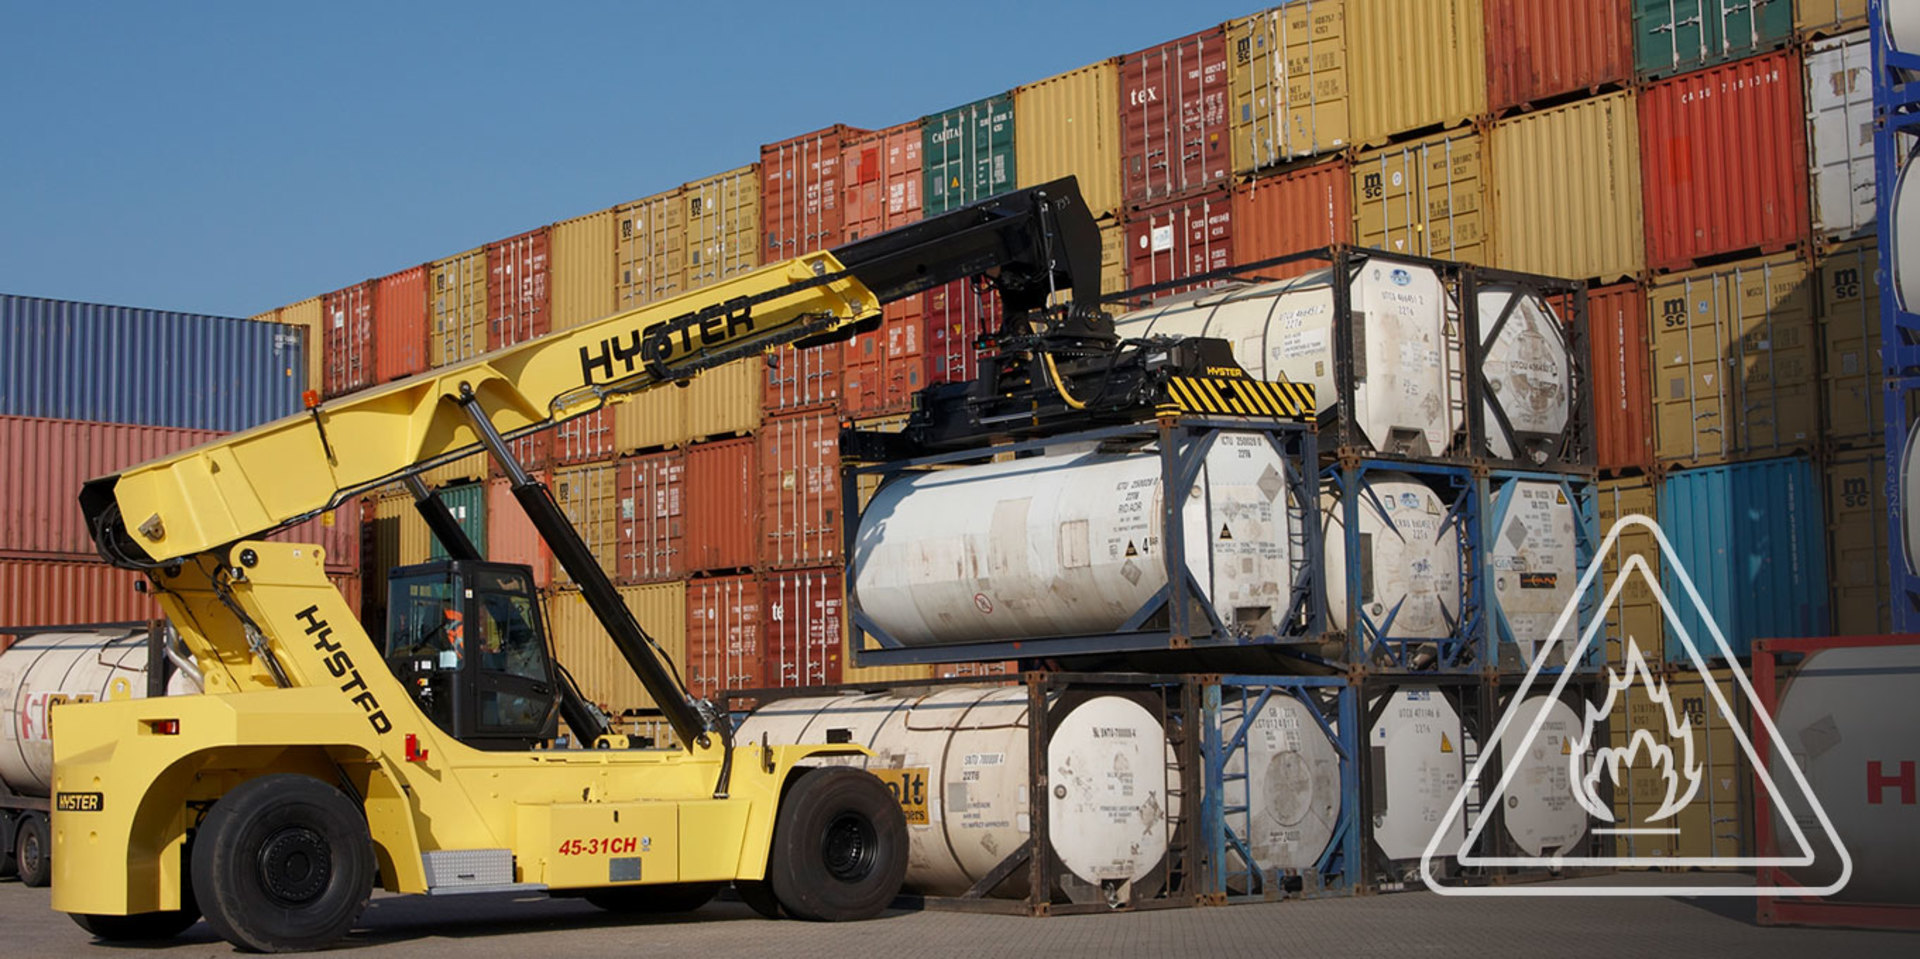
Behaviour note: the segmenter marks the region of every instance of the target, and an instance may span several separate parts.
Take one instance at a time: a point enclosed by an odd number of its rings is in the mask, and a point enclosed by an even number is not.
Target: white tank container
[[[1903,520],[1902,533],[1905,558],[1910,572],[1920,575],[1920,422],[1916,422],[1904,445],[1900,467],[1898,497]]]
[[[1562,699],[1536,694],[1521,701],[1499,740],[1499,759],[1503,776],[1506,770],[1518,767],[1498,802],[1507,834],[1523,855],[1546,856],[1568,853],[1585,836],[1589,816],[1572,794],[1572,775],[1577,768],[1584,775],[1585,763],[1571,751],[1584,728],[1582,716]],[[1525,751],[1518,749],[1541,710],[1547,711],[1536,736]]]
[[[1230,780],[1225,786],[1225,804],[1246,806],[1244,821],[1226,823],[1244,838],[1256,865],[1267,875],[1275,871],[1310,872],[1331,843],[1341,812],[1341,776],[1339,748],[1323,731],[1311,708],[1297,699],[1276,693],[1254,718],[1246,733],[1245,748],[1229,755],[1223,769],[1230,778],[1245,773],[1246,780]],[[1222,705],[1219,722],[1225,739],[1237,736],[1243,726],[1243,704],[1237,701]]]
[[[1486,384],[1483,412],[1488,452],[1495,457],[1541,465],[1549,462],[1573,420],[1577,371],[1560,318],[1540,296],[1515,287],[1494,285],[1478,290],[1476,297],[1482,342],[1482,378]],[[1513,438],[1499,424],[1504,415]]]
[[[1854,869],[1847,885],[1832,898],[1843,902],[1920,904],[1920,828],[1916,828],[1915,770],[1920,767],[1920,697],[1920,644],[1871,648],[1835,648],[1809,654],[1780,695],[1774,717],[1777,728],[1851,856]],[[1782,757],[1774,755],[1768,773],[1788,800],[1790,811],[1814,848],[1814,864],[1789,871],[1802,884],[1819,887],[1838,878],[1835,857],[1817,820],[1797,794]],[[1780,855],[1796,852],[1777,808],[1774,813]]]
[[[1031,835],[1028,693],[1024,687],[963,686],[910,697],[886,694],[785,700],[764,707],[745,719],[735,737],[739,743],[826,742],[828,729],[849,729],[852,742],[873,750],[875,768],[927,768],[928,823],[910,825],[908,886],[926,895],[959,895],[1002,861]],[[1177,767],[1161,724],[1144,705],[1123,696],[1101,695],[1057,706],[1047,747],[1049,842],[1068,877],[1062,883],[1071,898],[1093,900],[1106,882],[1124,899],[1130,884],[1148,876],[1166,858],[1170,818],[1179,816],[1178,801],[1167,788],[1178,783]],[[1003,894],[1025,895],[1025,885],[1018,875],[998,890]]]
[[[1912,312],[1920,309],[1920,187],[1916,186],[1915,168],[1920,165],[1911,154],[1898,175],[1890,210],[1893,222],[1884,227],[1892,242],[1893,286],[1900,309]]]
[[[1503,508],[1495,507],[1492,553],[1494,601],[1512,631],[1522,664],[1529,667],[1548,641],[1554,623],[1574,593],[1582,571],[1579,567],[1576,508],[1559,483],[1516,479],[1497,491],[1508,493]],[[1578,639],[1580,623],[1576,619],[1550,657],[1550,665],[1564,665],[1565,652]]]
[[[1439,828],[1464,779],[1473,746],[1464,734],[1459,712],[1440,689],[1402,689],[1385,697],[1384,709],[1378,697],[1368,707],[1379,714],[1366,735],[1371,754],[1372,840],[1384,856],[1395,861],[1418,861]],[[1470,824],[1464,814],[1449,825],[1436,849],[1436,858],[1454,858]]]
[[[1335,316],[1335,271],[1326,268],[1284,281],[1228,288],[1171,300],[1115,319],[1116,330],[1124,337],[1205,336],[1227,340],[1241,366],[1254,378],[1313,383],[1319,412],[1325,415],[1338,404],[1336,365],[1341,338],[1352,336],[1356,369],[1352,424],[1366,444],[1374,450],[1420,455],[1441,455],[1464,424],[1465,401],[1460,382],[1464,353],[1450,298],[1438,275],[1429,269],[1376,257],[1365,261],[1349,279],[1350,317]]]
[[[1361,601],[1369,618],[1378,626],[1398,607],[1385,638],[1430,638],[1448,636],[1459,615],[1460,573],[1457,532],[1445,524],[1447,506],[1431,487],[1408,474],[1395,471],[1371,471],[1360,494],[1358,530],[1362,559]],[[1349,595],[1345,516],[1339,497],[1327,494],[1322,498],[1328,620],[1333,630],[1346,630]]]
[[[1051,449],[1045,455],[894,479],[877,492],[862,515],[852,560],[854,602],[883,631],[905,645],[1098,633],[1118,629],[1167,583],[1160,456],[1153,452],[1101,453],[1082,446]],[[1286,612],[1295,556],[1293,534],[1305,519],[1287,495],[1287,463],[1264,436],[1252,433],[1224,433],[1212,445],[1196,483],[1182,492],[1186,566],[1223,622],[1249,636],[1275,633],[1274,619]]]
[[[114,629],[108,630],[42,633],[24,636],[0,654],[0,703],[6,711],[0,717],[0,780],[19,794],[46,797],[52,780],[52,744],[48,705],[59,702],[102,701],[146,697],[147,635],[145,630]],[[200,690],[178,673],[169,687],[169,694],[193,693]]]

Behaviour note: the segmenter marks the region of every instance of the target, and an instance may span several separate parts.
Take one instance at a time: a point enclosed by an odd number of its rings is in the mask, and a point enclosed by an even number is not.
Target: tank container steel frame
[[[1261,422],[1231,418],[1166,417],[1157,421],[1050,436],[1046,438],[873,465],[843,466],[842,494],[848,595],[849,651],[856,666],[1015,660],[1178,649],[1202,650],[1259,646],[1282,647],[1317,642],[1325,627],[1325,595],[1319,575],[1321,550],[1315,477],[1318,458],[1316,433],[1308,424]],[[1288,492],[1306,517],[1292,536],[1294,555],[1291,600],[1275,635],[1243,636],[1221,621],[1186,568],[1184,496],[1162,495],[1162,560],[1168,583],[1117,630],[1102,633],[909,646],[884,631],[860,610],[853,566],[858,532],[860,476],[890,477],[1069,443],[1155,442],[1160,450],[1162,490],[1187,490],[1196,481],[1214,442],[1224,432],[1251,432],[1263,434],[1288,465]],[[865,638],[871,636],[881,648],[866,649]]]
[[[1376,674],[1355,679],[1356,706],[1362,720],[1355,734],[1363,747],[1370,747],[1370,734],[1380,715],[1370,702],[1378,697],[1384,706],[1390,696],[1409,687],[1443,694],[1458,714],[1464,736],[1460,747],[1464,782],[1481,750],[1488,748],[1490,734],[1498,718],[1493,709],[1492,683],[1486,674],[1396,676]],[[1363,748],[1359,780],[1362,816],[1361,857],[1355,881],[1361,891],[1379,893],[1425,888],[1420,876],[1420,858],[1393,859],[1376,845],[1374,831],[1384,784],[1377,782],[1371,748]],[[1493,874],[1483,868],[1462,869],[1454,858],[1457,850],[1437,849],[1434,861],[1442,877],[1454,884],[1486,884]],[[1460,814],[1467,823],[1486,813],[1483,790],[1480,804],[1475,804],[1471,793]],[[1488,855],[1487,834],[1483,829],[1477,855]]]
[[[1481,580],[1491,662],[1504,674],[1525,673],[1529,666],[1519,659],[1514,630],[1501,609],[1494,591],[1495,574],[1492,544],[1507,513],[1516,484],[1522,481],[1555,483],[1573,504],[1576,524],[1576,549],[1575,588],[1594,561],[1602,536],[1598,521],[1597,484],[1591,474],[1494,470],[1480,480],[1483,508],[1481,538],[1488,546],[1484,553],[1486,565]],[[1580,597],[1575,620],[1560,643],[1568,650],[1577,645],[1605,595],[1606,584],[1598,576]],[[1596,632],[1594,640],[1574,667],[1574,672],[1592,672],[1603,668],[1606,656],[1605,636]],[[1551,677],[1567,668],[1564,664],[1543,666],[1538,675]]]
[[[1222,676],[1202,678],[1201,692],[1205,716],[1200,747],[1205,771],[1202,824],[1206,895],[1214,903],[1353,895],[1361,856],[1360,772],[1363,756],[1357,692],[1344,676]],[[1251,819],[1256,811],[1250,784],[1247,736],[1249,726],[1276,697],[1292,698],[1306,707],[1340,756],[1340,809],[1333,835],[1311,871],[1285,874],[1260,868],[1251,852]],[[1227,728],[1222,707],[1239,706],[1241,718],[1232,729]],[[1228,773],[1226,767],[1235,756],[1241,757],[1241,773]]]
[[[1498,884],[1612,874],[1613,866],[1523,866],[1481,867],[1482,878]],[[1508,859],[1532,855],[1519,847],[1507,830],[1504,803],[1483,806],[1482,815],[1494,817],[1481,832],[1484,854],[1495,858]],[[1490,686],[1485,728],[1490,734],[1521,688],[1522,676],[1503,674]],[[1607,679],[1578,673],[1557,691],[1582,720],[1587,715],[1578,704],[1593,702]],[[1584,857],[1605,857],[1613,855],[1608,838],[1595,834],[1592,822],[1576,847],[1561,855]],[[1495,743],[1482,742],[1481,749],[1494,748],[1481,777],[1483,799],[1505,772]],[[1544,669],[1528,692],[1549,695],[1555,693],[1556,677]],[[1607,716],[1591,741],[1594,747],[1610,744],[1612,716]],[[1600,780],[1601,798],[1610,809],[1615,807],[1615,784],[1605,776]]]
[[[1581,281],[1469,265],[1462,270],[1460,295],[1466,320],[1466,369],[1482,371],[1470,385],[1469,394],[1483,400],[1469,404],[1468,416],[1474,457],[1497,469],[1593,471],[1597,454],[1587,286]],[[1535,460],[1525,455],[1523,437],[1516,434],[1500,405],[1483,401],[1493,389],[1484,374],[1482,330],[1496,336],[1511,319],[1514,299],[1496,316],[1480,315],[1478,291],[1488,286],[1513,287],[1536,296],[1550,305],[1559,319],[1569,361],[1573,396],[1568,422],[1557,443],[1542,450],[1543,459]],[[1495,457],[1487,446],[1491,429],[1506,437],[1511,456]],[[1492,406],[1496,415],[1488,417],[1488,406]]]
[[[1892,627],[1898,633],[1920,632],[1920,573],[1915,573],[1915,558],[1906,555],[1904,507],[1900,500],[1902,466],[1916,417],[1912,414],[1914,394],[1920,391],[1920,315],[1902,310],[1894,293],[1895,260],[1894,195],[1902,160],[1920,146],[1920,80],[1908,83],[1899,75],[1906,70],[1920,77],[1920,52],[1892,51],[1885,24],[1885,8],[1889,0],[1869,0],[1869,24],[1872,41],[1876,201],[1875,215],[1879,274],[1884,401],[1888,538]]]

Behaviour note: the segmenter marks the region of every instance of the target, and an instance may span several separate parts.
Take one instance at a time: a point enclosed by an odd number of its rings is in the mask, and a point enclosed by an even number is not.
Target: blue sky
[[[0,2],[0,292],[244,316],[755,161],[761,144],[838,122],[873,128],[898,123],[1258,10],[1241,2],[910,3],[450,3]]]

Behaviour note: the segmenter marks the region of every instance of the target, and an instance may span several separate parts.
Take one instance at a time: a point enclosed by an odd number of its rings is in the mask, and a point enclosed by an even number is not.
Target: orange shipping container
[[[618,461],[616,520],[618,535],[617,579],[623,586],[677,580],[685,574],[687,477],[685,456],[678,451],[667,451]]]
[[[487,245],[488,350],[495,350],[543,335],[551,331],[550,301],[550,230],[544,227]]]
[[[539,534],[513,494],[510,482],[505,477],[488,480],[485,496],[484,520],[486,525],[485,539],[488,558],[493,561],[525,565],[532,569],[536,587],[545,590],[551,585],[553,563],[550,548]],[[534,473],[534,478],[544,482],[547,478],[544,473]]]
[[[375,382],[374,282],[366,281],[326,295],[322,299],[322,346],[324,354],[324,393],[329,399],[364,388]]]
[[[761,251],[762,263],[773,264],[808,252],[836,247],[843,242],[845,215],[841,174],[842,144],[850,137],[867,131],[837,125],[761,147],[761,222],[766,241]]]
[[[762,409],[770,415],[838,403],[842,394],[846,348],[838,343],[804,350],[785,345],[767,356],[762,387]]]
[[[848,242],[919,221],[922,214],[922,122],[918,120],[849,139],[843,147],[842,160],[846,218],[845,235]],[[911,391],[925,383],[924,357],[921,350],[923,297],[915,296],[884,306],[882,327],[844,342],[840,396],[848,413],[862,416],[906,406]]]
[[[1136,287],[1176,280],[1231,266],[1234,262],[1233,200],[1229,190],[1224,188],[1133,213],[1126,218],[1131,281]]]
[[[844,654],[844,597],[842,569],[836,567],[768,573],[760,581],[761,600],[766,617],[763,633],[765,648],[764,684],[782,688],[834,685],[841,683]]]
[[[0,415],[0,495],[0,554],[66,555],[71,558],[90,560],[98,556],[77,499],[81,486],[90,479],[191,448],[225,435],[216,431]]]
[[[1632,12],[1628,0],[1484,0],[1486,64],[1489,108],[1497,114],[1513,108],[1526,109],[1539,102],[1628,81],[1634,74]]]
[[[765,420],[758,436],[758,467],[760,471],[761,532],[758,550],[759,566],[768,569],[812,567],[837,563],[841,555],[839,472],[839,418],[834,410],[801,413]]]
[[[955,281],[922,294],[924,334],[928,384],[959,382],[976,378],[982,351],[977,345],[982,335],[998,330],[1001,322],[1001,306],[997,293],[976,291],[969,281]]]
[[[1343,159],[1292,170],[1279,175],[1253,179],[1237,185],[1233,191],[1233,246],[1236,263],[1245,264],[1352,241],[1351,176],[1347,161]],[[1320,264],[1316,261],[1260,270],[1260,276],[1281,279],[1307,272]]]
[[[750,574],[695,580],[688,584],[686,625],[687,643],[684,676],[690,692],[695,698],[715,698],[724,690],[764,687],[761,590],[756,576]]]
[[[842,409],[849,416],[876,416],[910,409],[913,393],[928,384],[927,358],[924,347],[926,317],[924,296],[914,296],[885,305],[880,329],[847,340],[843,360]]]
[[[560,465],[575,465],[612,459],[615,454],[615,422],[616,410],[613,406],[603,408],[559,423],[553,430],[553,461]],[[646,402],[643,396],[628,403]]]
[[[756,465],[757,443],[752,437],[697,444],[686,448],[686,536],[685,569],[694,572],[744,569],[754,565],[758,513],[756,507],[757,470]]]
[[[428,264],[397,272],[375,281],[373,312],[376,382],[385,382],[404,378],[425,371],[428,367]]]
[[[0,627],[72,625],[150,620],[160,616],[158,606],[149,595],[134,591],[135,583],[143,579],[140,574],[98,562],[0,559]]]
[[[1653,409],[1648,367],[1650,340],[1644,290],[1636,283],[1630,282],[1592,290],[1588,299],[1590,340],[1592,347],[1592,380],[1594,387],[1596,462],[1602,471],[1651,470],[1653,461]]]
[[[1148,205],[1224,184],[1234,165],[1229,123],[1230,88],[1226,28],[1216,27],[1121,57],[1119,68],[1121,162],[1124,200],[1128,207]]]

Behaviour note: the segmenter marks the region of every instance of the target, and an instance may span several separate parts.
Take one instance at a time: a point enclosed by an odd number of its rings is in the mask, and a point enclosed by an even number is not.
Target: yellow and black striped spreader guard
[[[1199,377],[1172,377],[1167,384],[1167,401],[1159,407],[1163,413],[1206,416],[1228,416],[1309,421],[1315,416],[1315,387],[1310,383],[1272,382],[1243,377],[1203,376]]]

